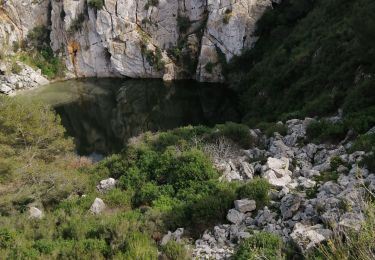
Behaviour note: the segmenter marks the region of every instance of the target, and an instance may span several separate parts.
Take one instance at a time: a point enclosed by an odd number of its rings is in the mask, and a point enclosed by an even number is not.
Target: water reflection
[[[235,94],[223,86],[215,84],[203,84],[192,81],[182,81],[168,84],[158,80],[145,80],[89,79],[87,80],[71,81],[55,83],[27,95],[31,97],[45,101],[55,106],[56,110],[60,115],[69,135],[75,137],[79,154],[89,154],[93,153],[106,154],[120,150],[128,138],[149,130],[151,131],[164,130],[186,125],[196,125],[201,124],[208,125],[228,121],[235,121],[239,119],[239,114],[233,104],[237,104]]]

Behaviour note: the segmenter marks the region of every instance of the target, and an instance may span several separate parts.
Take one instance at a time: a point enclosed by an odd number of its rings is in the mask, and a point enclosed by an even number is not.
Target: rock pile
[[[284,241],[293,241],[300,249],[304,253],[331,236],[333,229],[359,229],[364,218],[362,213],[365,205],[362,199],[365,192],[364,183],[366,188],[375,191],[375,174],[369,172],[366,168],[357,166],[366,153],[360,151],[349,153],[351,143],[345,140],[338,145],[306,143],[306,128],[314,119],[307,118],[303,120],[290,120],[286,122],[287,132],[285,136],[275,133],[272,137],[268,138],[261,134],[259,130],[251,130],[255,134],[264,149],[258,147],[243,151],[243,155],[217,162],[216,167],[223,172],[222,180],[231,181],[245,180],[252,179],[254,175],[266,178],[273,187],[270,195],[272,200],[268,207],[256,208],[256,203],[246,198],[234,201],[235,208],[228,210],[227,219],[230,224],[215,226],[213,230],[207,230],[200,239],[196,240],[193,254],[196,259],[226,259],[233,255],[236,245],[243,239],[250,237],[252,232],[261,231],[271,232],[280,235]],[[332,170],[332,163],[336,165]],[[335,174],[326,178],[330,174]]]

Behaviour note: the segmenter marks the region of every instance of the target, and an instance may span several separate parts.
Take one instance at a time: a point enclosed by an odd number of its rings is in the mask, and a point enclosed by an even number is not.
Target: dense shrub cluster
[[[339,107],[344,108],[344,115],[348,120],[346,124],[360,133],[364,132],[375,123],[374,119],[375,81],[371,76],[375,71],[374,61],[375,53],[375,19],[372,14],[375,10],[375,3],[370,0],[349,1],[345,0],[303,0],[299,1],[291,0],[286,0],[268,10],[258,23],[257,35],[261,37],[253,49],[238,57],[226,68],[228,79],[233,87],[238,89],[242,100],[241,104],[245,115],[244,121],[253,124],[254,122],[283,120],[297,117],[329,115],[336,112]]]
[[[65,73],[65,65],[62,59],[55,54],[50,46],[50,31],[47,27],[39,26],[32,29],[29,33],[26,40],[26,44],[24,47],[24,51],[19,54],[19,59],[23,62],[35,68],[39,68],[44,75],[51,79],[64,77]]]

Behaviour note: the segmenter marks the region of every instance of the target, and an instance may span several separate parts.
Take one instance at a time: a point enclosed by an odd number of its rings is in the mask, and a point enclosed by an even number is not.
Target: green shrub
[[[354,142],[351,148],[350,149],[352,152],[357,151],[361,151],[370,152],[375,146],[375,133],[371,134],[368,134],[359,136]]]
[[[371,172],[375,172],[375,148],[373,148],[372,152],[371,152],[364,157],[363,162],[367,167],[370,171]]]
[[[339,231],[335,230],[330,240],[326,243],[320,245],[316,251],[311,257],[311,259],[325,259],[329,260],[346,259],[373,259],[375,250],[375,246],[373,242],[375,239],[375,215],[374,217],[375,210],[375,205],[370,203],[365,213],[365,219],[362,223],[360,231],[357,231],[353,229],[349,229],[344,232]]]
[[[190,27],[190,22],[191,24],[189,17],[184,16],[180,16],[180,14],[177,18],[177,24],[179,28],[179,31],[183,33],[185,33]]]
[[[258,124],[257,124],[256,128],[258,128],[263,131],[264,131],[267,136],[267,137],[271,137],[276,132],[284,136],[285,135],[287,134],[287,126],[283,124],[279,123],[272,123],[266,122],[262,122]]]
[[[163,60],[162,52],[160,48],[156,48],[155,52],[151,50],[147,49],[147,47],[146,46],[142,46],[141,51],[149,65],[154,67],[155,69],[159,71],[163,70],[165,66],[165,62]]]
[[[205,66],[205,68],[204,66],[206,72],[211,73],[212,73],[214,68],[215,68],[216,64],[211,62],[208,62]]]
[[[69,28],[68,31],[69,34],[74,34],[76,32],[80,31],[82,29],[84,21],[85,21],[85,15],[82,13],[76,17],[76,18],[72,20]]]
[[[153,244],[151,240],[144,234],[140,233],[132,233],[126,241],[125,248],[125,252],[122,259],[132,260],[133,259],[148,259],[152,260],[154,259],[158,259],[158,254],[157,249]]]
[[[144,8],[146,10],[148,10],[150,6],[152,6],[157,7],[159,4],[159,0],[147,0],[147,2]]]
[[[180,243],[173,241],[169,241],[166,245],[162,247],[162,251],[168,260],[186,260],[191,259],[184,245]]]
[[[22,70],[22,67],[16,62],[12,62],[11,71],[11,72],[15,74],[19,74]]]
[[[131,200],[133,196],[134,195],[132,190],[124,191],[121,190],[116,188],[111,190],[106,193],[104,199],[105,203],[111,207],[118,207],[127,209],[131,209]]]
[[[228,24],[230,19],[232,16],[232,10],[230,9],[226,9],[225,14],[224,12],[223,22],[224,24]]]
[[[104,0],[89,0],[88,3],[88,5],[96,10],[101,10],[103,8],[104,4]]]
[[[216,125],[215,128],[219,130],[215,132],[214,131],[213,136],[216,138],[220,136],[223,136],[233,141],[239,145],[240,146],[246,149],[250,148],[254,144],[254,140],[250,133],[250,132],[249,128],[245,125],[231,122],[228,122],[224,124]]]
[[[235,260],[253,260],[260,259],[279,260],[284,258],[282,251],[283,244],[281,238],[274,234],[265,232],[261,232],[255,234],[251,237],[241,242],[233,258]]]
[[[330,122],[326,120],[320,120],[322,121],[317,121],[310,123],[307,127],[306,132],[308,139],[314,142],[331,142],[335,143],[340,141],[344,139],[346,135],[348,130],[344,124],[339,122],[335,123]]]
[[[50,45],[50,30],[46,27],[42,26],[38,26],[29,31],[26,41],[26,47],[25,52],[22,52],[19,57],[21,61],[35,68],[35,67],[41,69],[43,75],[47,76],[48,78],[52,79],[65,76],[65,65],[62,59],[57,55],[53,51]]]
[[[256,178],[248,182],[238,189],[238,196],[241,200],[242,199],[246,198],[255,200],[256,202],[257,209],[261,209],[265,206],[269,205],[270,199],[269,194],[271,187],[271,186],[267,180],[262,178]]]
[[[38,103],[31,103],[8,97],[0,96],[0,144],[6,146],[10,147],[19,153],[25,149],[34,152],[29,155],[35,158],[39,158],[49,160],[73,150],[73,144],[71,140],[65,138],[65,131],[60,122],[60,118],[56,114],[49,106]]]

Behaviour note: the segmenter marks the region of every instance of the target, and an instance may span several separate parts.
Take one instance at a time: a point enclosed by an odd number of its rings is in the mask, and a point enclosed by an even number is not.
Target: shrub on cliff
[[[89,0],[88,3],[88,5],[96,10],[101,10],[103,8],[104,4],[104,0]]]

